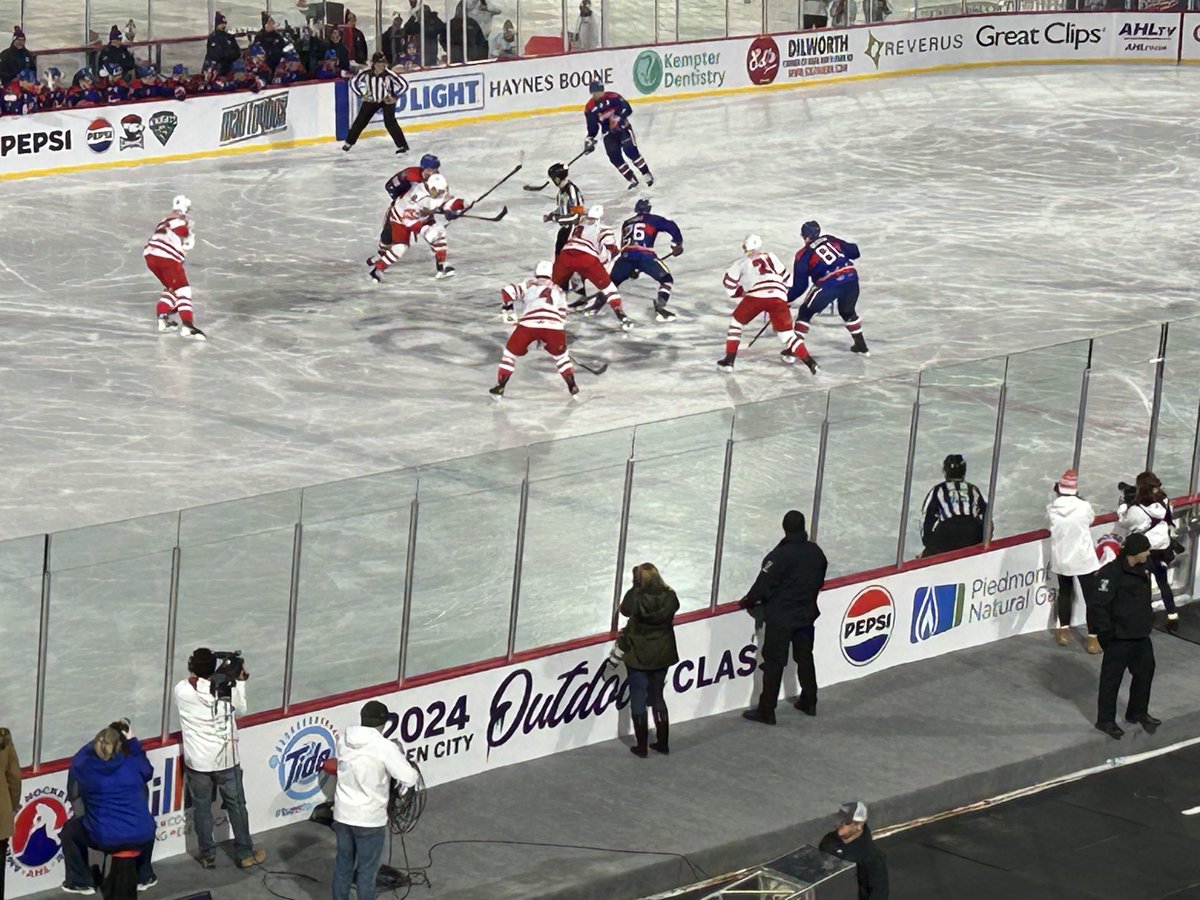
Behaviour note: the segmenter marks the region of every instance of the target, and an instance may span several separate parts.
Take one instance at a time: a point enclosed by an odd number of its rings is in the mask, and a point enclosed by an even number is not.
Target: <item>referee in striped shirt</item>
[[[925,557],[982,543],[988,503],[977,486],[965,480],[966,462],[961,454],[950,454],[943,461],[943,470],[946,480],[936,485],[929,491],[923,506],[924,519],[922,533]]]
[[[342,147],[343,151],[349,151],[376,112],[382,110],[385,126],[395,145],[397,154],[408,152],[409,147],[395,116],[396,99],[407,90],[407,82],[401,77],[388,69],[384,53],[377,52],[373,55],[370,68],[359,72],[350,82],[350,87],[361,99],[361,108],[349,131],[345,142]]]

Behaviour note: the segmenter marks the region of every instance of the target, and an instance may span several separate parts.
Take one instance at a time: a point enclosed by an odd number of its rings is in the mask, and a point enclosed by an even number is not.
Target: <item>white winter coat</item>
[[[1159,501],[1144,505],[1128,505],[1122,502],[1117,509],[1119,526],[1131,534],[1136,533],[1144,534],[1149,541],[1152,550],[1164,550],[1170,546],[1170,527],[1166,521],[1167,507]]]
[[[244,714],[247,709],[245,681],[239,680],[234,683],[230,700],[217,700],[212,694],[209,679],[191,677],[176,683],[174,690],[174,697],[181,727],[184,761],[187,767],[199,772],[221,771],[238,765],[236,716]]]
[[[1095,572],[1101,567],[1090,532],[1090,527],[1095,517],[1094,509],[1089,502],[1077,496],[1058,495],[1047,507],[1051,535],[1050,558],[1050,568],[1057,574],[1072,576]]]
[[[419,779],[417,773],[397,744],[383,736],[376,727],[350,726],[338,739],[337,766],[337,780],[334,798],[334,820],[343,824],[361,827],[380,827],[388,824],[387,807],[392,779],[409,786],[415,785]]]

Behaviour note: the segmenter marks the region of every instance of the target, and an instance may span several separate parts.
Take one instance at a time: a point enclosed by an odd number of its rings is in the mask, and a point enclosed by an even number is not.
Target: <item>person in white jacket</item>
[[[1068,645],[1074,596],[1074,580],[1078,579],[1085,602],[1089,607],[1096,602],[1098,584],[1097,573],[1100,563],[1090,531],[1095,514],[1092,504],[1078,496],[1078,479],[1074,469],[1068,469],[1054,485],[1055,498],[1047,507],[1050,529],[1050,568],[1057,576],[1058,584],[1057,603],[1058,627],[1055,631],[1056,644],[1063,646]],[[1086,647],[1089,654],[1098,654],[1101,650],[1097,636],[1089,621]]]
[[[1154,576],[1167,614],[1167,630],[1174,634],[1178,629],[1178,613],[1169,579],[1168,567],[1174,559],[1173,538],[1174,523],[1168,498],[1162,488],[1161,482],[1153,472],[1146,471],[1139,474],[1136,479],[1132,499],[1127,496],[1117,507],[1118,525],[1129,534],[1144,534],[1150,542],[1151,554],[1147,566]]]
[[[393,780],[410,789],[417,784],[419,777],[398,744],[384,737],[382,731],[389,717],[388,707],[378,701],[369,701],[360,711],[360,726],[350,726],[337,740],[337,780],[334,797],[333,829],[336,835],[337,848],[332,888],[332,900],[348,900],[352,881],[355,886],[358,900],[376,900],[376,881],[387,831],[389,799]]]
[[[198,861],[204,869],[215,868],[212,805],[218,791],[234,836],[234,858],[240,867],[247,868],[263,862],[267,856],[264,850],[254,848],[250,833],[242,774],[238,756],[236,717],[247,711],[245,684],[250,675],[243,667],[227,699],[217,697],[210,680],[216,671],[218,660],[209,648],[197,648],[187,662],[190,676],[174,685],[174,698],[180,721],[187,788],[193,809],[193,824],[199,851]]]

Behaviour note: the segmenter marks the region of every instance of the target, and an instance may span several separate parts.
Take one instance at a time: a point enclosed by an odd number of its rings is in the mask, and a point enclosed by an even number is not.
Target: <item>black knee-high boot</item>
[[[669,719],[667,710],[657,711],[652,712],[655,726],[656,740],[653,744],[650,744],[650,748],[662,754],[669,754]]]
[[[636,744],[630,748],[631,752],[640,757],[644,758],[648,756],[647,744],[648,738],[648,718],[646,713],[639,714],[633,714],[632,718],[636,740]]]

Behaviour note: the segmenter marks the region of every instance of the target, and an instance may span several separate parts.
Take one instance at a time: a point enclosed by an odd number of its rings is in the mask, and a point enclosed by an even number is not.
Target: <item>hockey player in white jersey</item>
[[[389,207],[380,237],[379,256],[367,259],[370,276],[378,283],[382,282],[382,274],[403,256],[408,246],[414,242],[418,235],[424,239],[434,253],[436,268],[435,277],[442,278],[453,276],[455,269],[445,264],[448,252],[445,227],[434,219],[438,213],[444,214],[448,220],[456,218],[469,208],[463,200],[450,195],[445,177],[438,173],[430,176],[424,184],[414,184],[408,192],[394,199]]]
[[[633,320],[625,313],[618,288],[613,284],[606,264],[620,253],[612,228],[602,222],[603,206],[593,206],[586,213],[581,221],[573,227],[561,251],[555,258],[552,276],[553,282],[566,290],[572,275],[578,275],[600,290],[596,303],[587,310],[588,315],[595,315],[607,303],[611,306],[623,329],[628,330],[634,326]]]
[[[206,341],[206,334],[195,325],[193,314],[192,291],[184,267],[187,252],[193,249],[195,241],[193,226],[187,214],[192,202],[183,194],[173,198],[171,215],[158,223],[153,233],[144,246],[143,255],[148,268],[160,282],[162,288],[156,309],[159,333],[178,329],[181,335]],[[179,317],[179,322],[172,318],[176,313]]]
[[[506,386],[515,370],[516,357],[524,356],[532,343],[539,342],[551,356],[571,395],[578,394],[573,367],[566,345],[565,324],[567,305],[565,293],[552,279],[553,265],[549,260],[537,263],[533,277],[507,285],[501,292],[504,322],[515,323],[515,327],[506,343],[498,369],[497,383],[489,392],[497,398],[502,397]]]
[[[784,347],[780,354],[782,361],[791,365],[799,357],[814,375],[818,370],[816,363],[807,352],[803,340],[793,331],[793,322],[787,299],[791,273],[776,255],[762,249],[762,238],[752,233],[742,243],[743,256],[733,263],[723,275],[723,285],[732,299],[737,299],[738,303],[732,314],[726,338],[725,355],[718,363],[718,368],[725,373],[732,372],[741,341],[744,326],[759,315],[764,313],[769,317],[771,325]]]

